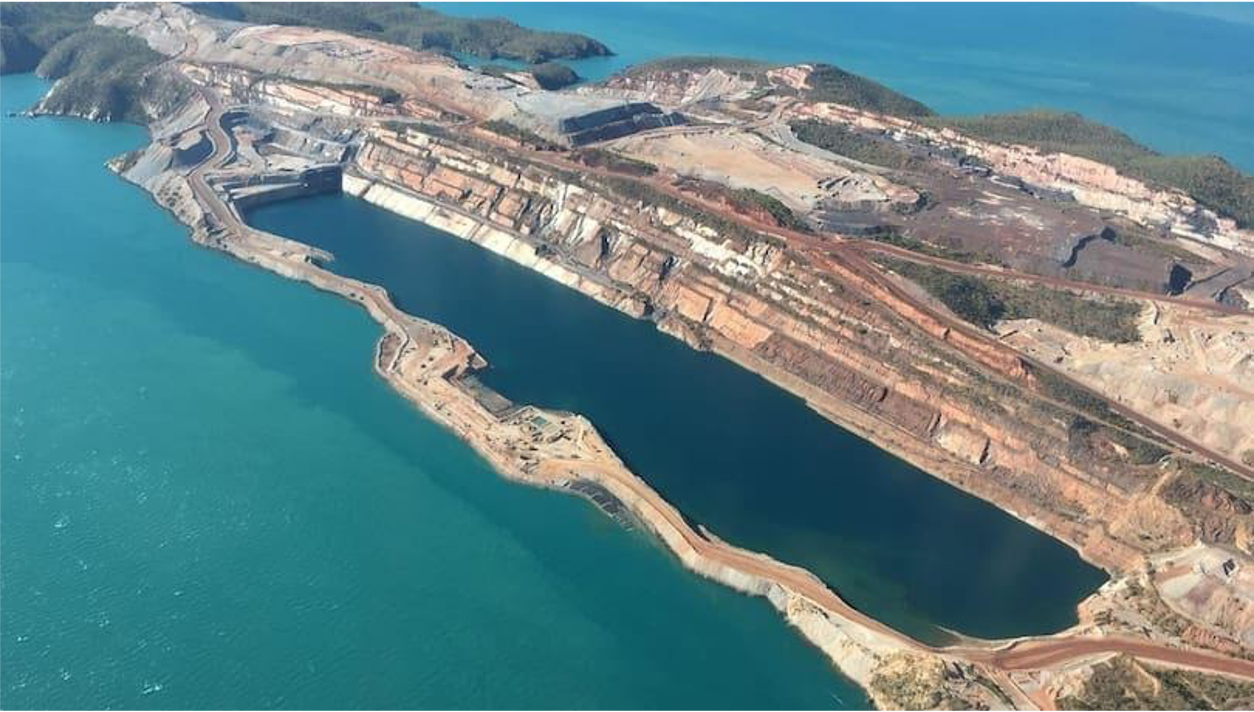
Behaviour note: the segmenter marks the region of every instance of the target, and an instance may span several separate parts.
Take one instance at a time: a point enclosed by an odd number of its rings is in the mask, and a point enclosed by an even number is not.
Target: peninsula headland
[[[251,7],[210,17],[184,5],[124,3],[92,9],[87,27],[39,38],[5,20],[5,67],[39,68],[59,81],[33,111],[146,122],[152,143],[109,164],[186,224],[196,242],[358,303],[383,327],[372,366],[397,392],[459,436],[509,479],[584,495],[611,514],[642,523],[692,571],[768,600],[881,707],[1100,707],[1111,684],[1139,694],[1194,694],[1220,707],[1254,691],[1254,360],[1253,180],[1219,159],[1161,156],[1078,116],[1038,112],[967,119],[948,118],[877,83],[824,64],[771,65],[725,58],[679,58],[642,65],[607,81],[554,91],[554,72],[468,67],[441,49],[537,62],[609,52],[596,40],[507,28],[486,48],[450,30],[439,45],[370,28],[359,16],[313,17]],[[246,212],[269,202],[339,191],[459,237],[763,376],[845,429],[1069,545],[1110,579],[1079,605],[1077,625],[1056,634],[1009,640],[919,641],[859,611],[804,568],[726,543],[677,509],[623,462],[584,416],[512,403],[474,377],[488,362],[464,338],[398,309],[384,289],[334,273],[332,254],[249,226]]]

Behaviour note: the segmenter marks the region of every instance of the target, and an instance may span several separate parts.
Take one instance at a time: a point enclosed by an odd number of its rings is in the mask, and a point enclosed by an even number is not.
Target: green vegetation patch
[[[809,225],[795,214],[790,208],[774,197],[753,189],[743,188],[734,190],[729,194],[734,207],[743,211],[763,210],[770,215],[775,224],[784,228],[807,233],[812,231]]]
[[[1099,300],[1083,297],[1064,290],[1040,286],[1024,287],[994,279],[959,274],[929,265],[890,259],[884,261],[896,272],[920,285],[957,315],[974,324],[988,328],[1003,320],[1023,318],[1036,318],[1082,336],[1087,336],[1115,343],[1132,343],[1140,340],[1137,322],[1141,308],[1131,301]]]
[[[42,59],[37,69],[40,76],[51,79],[59,79],[81,70],[111,71],[141,70],[160,62],[164,57],[148,47],[146,43],[117,29],[101,27],[93,25],[71,35],[56,44]]]
[[[1045,369],[1031,368],[1031,373],[1045,396],[1055,401],[1063,403],[1109,425],[1095,423],[1075,414],[1067,414],[1069,440],[1086,439],[1090,435],[1098,433],[1127,450],[1129,454],[1127,460],[1133,464],[1145,465],[1159,462],[1170,453],[1164,442],[1150,430],[1130,420],[1111,408],[1107,401],[1089,390],[1076,385],[1056,373]]]
[[[1098,440],[1105,440],[1124,449],[1127,454],[1113,459],[1140,466],[1155,464],[1171,453],[1166,448],[1120,429],[1099,424],[1080,416],[1073,415],[1068,418],[1068,445],[1074,450],[1092,455],[1096,455],[1093,445]]]
[[[467,53],[491,59],[504,58],[540,64],[552,59],[606,56],[613,53],[604,44],[580,34],[531,30],[501,18],[473,19],[456,17],[407,3],[255,3],[243,2],[193,6],[197,11],[217,17],[251,23],[308,26],[334,30],[422,50],[436,50]]]
[[[37,67],[37,74],[58,81],[39,105],[41,111],[139,123],[144,123],[185,100],[189,90],[175,78],[151,71],[166,58],[149,48],[145,42],[116,29],[92,26],[64,38],[50,49]]]
[[[1226,469],[1207,464],[1181,460],[1180,464],[1182,472],[1187,476],[1207,482],[1248,503],[1254,503],[1254,483]]]
[[[8,28],[11,33],[38,50],[41,56],[55,44],[91,24],[93,15],[118,3],[41,3],[0,1],[0,28]],[[34,66],[24,69],[7,69],[0,65],[0,71],[30,71]]]
[[[379,126],[402,136],[411,131],[428,135],[437,138],[448,140],[453,138],[446,127],[426,122],[410,122],[386,120],[379,123]]]
[[[853,130],[845,126],[812,119],[792,121],[790,126],[795,136],[800,140],[828,151],[864,163],[899,170],[917,167],[918,161],[914,154],[889,139],[875,137],[863,132]]]
[[[1026,145],[1048,152],[1064,152],[1108,164],[1127,176],[1152,184],[1181,190],[1219,214],[1236,220],[1241,227],[1254,227],[1254,177],[1244,174],[1218,156],[1166,156],[1150,150],[1120,131],[1086,119],[1078,114],[1039,110],[964,117],[930,118],[925,123],[938,127],[947,127],[982,140]]]
[[[1041,369],[1033,369],[1032,374],[1047,396],[1093,416],[1099,419],[1132,429],[1140,428],[1110,408],[1106,401],[1088,390],[1077,386],[1052,371]]]
[[[1066,113],[1040,109],[1018,112],[958,117],[939,117],[930,119],[925,122],[937,127],[948,127],[981,139],[1003,143],[1019,143],[1053,151],[1081,148],[1090,153],[1101,152],[1105,158],[1134,156],[1148,150],[1123,133],[1109,127],[1088,120],[1076,113]]]
[[[641,177],[651,176],[657,172],[657,167],[650,163],[621,155],[605,149],[593,147],[577,150],[572,155],[576,160],[585,165],[596,168],[601,168],[615,172]]]
[[[0,4],[0,74],[32,72],[51,48],[65,38],[90,26],[94,15],[104,9],[110,7],[113,3],[55,3],[5,2]]]
[[[1127,655],[1094,666],[1091,676],[1077,693],[1058,699],[1060,709],[1073,710],[1231,710],[1250,709],[1254,702],[1254,683],[1194,671],[1162,669],[1140,665]]]
[[[860,109],[901,117],[926,117],[935,114],[929,107],[909,97],[894,91],[879,83],[828,64],[818,64],[808,78],[808,89],[802,92],[802,97],[811,101],[837,103]]]
[[[151,71],[166,58],[151,49],[144,42],[121,31],[92,25],[93,17],[113,3],[0,3],[0,73],[35,71],[41,77],[58,81],[37,107],[42,112],[145,123],[155,114],[186,100],[188,89],[168,75]]]
[[[932,256],[957,262],[971,264],[978,263],[996,265],[1005,265],[997,255],[953,248],[928,242],[903,234],[893,226],[888,226],[884,229],[867,235],[865,239],[890,245],[928,256]]]
[[[634,65],[624,71],[624,76],[633,77],[645,76],[650,74],[687,71],[696,72],[717,69],[736,74],[758,76],[779,65],[753,60],[739,58],[715,56],[675,56],[648,61]]]
[[[0,25],[0,74],[16,73],[29,71],[36,66],[44,51],[32,42],[25,34],[7,25]]]

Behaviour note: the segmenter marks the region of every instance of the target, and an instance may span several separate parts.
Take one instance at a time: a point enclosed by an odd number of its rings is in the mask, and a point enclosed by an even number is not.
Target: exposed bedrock
[[[335,186],[331,164],[342,166],[344,191],[479,245],[702,349],[715,351],[796,394],[827,418],[1067,542],[1117,577],[1091,601],[1112,603],[1122,617],[1084,620],[1085,626],[1168,640],[1239,646],[1250,626],[1233,602],[1242,600],[1242,577],[1175,582],[1159,602],[1155,589],[1133,589],[1152,557],[1176,555],[1197,542],[1253,571],[1254,525],[1248,492],[1146,428],[1156,422],[1230,458],[1250,454],[1247,419],[1248,322],[1189,310],[1148,314],[1161,300],[1145,300],[1144,342],[1119,344],[1065,337],[1031,322],[997,334],[967,327],[918,285],[869,263],[860,245],[812,232],[815,213],[889,221],[928,249],[984,259],[988,248],[1012,270],[1026,265],[1070,275],[1106,262],[1123,281],[1142,274],[1156,288],[1214,289],[1242,295],[1248,277],[1216,255],[1247,238],[1176,192],[1160,191],[1069,159],[969,140],[899,118],[805,99],[812,67],[770,69],[772,95],[739,95],[740,73],[688,77],[669,96],[702,99],[683,108],[702,122],[650,130],[668,121],[665,83],[561,94],[545,93],[464,69],[445,59],[318,29],[203,23],[183,6],[125,6],[104,16],[178,58],[168,64],[218,107],[247,109],[211,135],[220,152],[203,177],[214,197],[240,203]],[[291,276],[309,279],[316,254],[271,236],[231,233],[229,214],[203,211],[206,188],[189,189],[190,162],[204,150],[206,106],[191,103],[180,120],[154,127],[152,147],[115,163],[196,230],[197,239]],[[810,118],[849,125],[874,139],[862,158],[839,159],[797,145],[790,121]],[[815,640],[849,644],[798,599],[718,565],[708,575],[769,597]],[[521,133],[501,130],[500,120],[570,145],[586,133],[604,160],[594,165]],[[909,174],[874,164],[907,138],[926,150],[906,150],[906,170],[921,158],[936,168]],[[721,204],[692,195],[684,181],[717,182]],[[1195,590],[1223,603],[1215,615],[1189,605]],[[1079,384],[1136,407],[1136,422]],[[354,285],[347,296],[370,302],[371,288]],[[856,653],[843,666],[881,664]],[[1158,612],[1128,614],[1131,600]],[[612,140],[603,137],[628,129],[648,129]],[[1164,234],[1187,230],[1188,242]],[[1124,233],[1120,219],[1141,229]]]
[[[1108,533],[1100,522],[1113,520],[1160,477],[1153,466],[1129,462],[1114,449],[1095,458],[1068,453],[1068,411],[1030,397],[1005,400],[1002,379],[1022,379],[1022,364],[986,353],[1001,376],[984,376],[919,329],[977,352],[982,348],[904,304],[891,311],[883,303],[893,297],[874,290],[852,271],[828,277],[799,256],[766,243],[739,242],[721,237],[697,219],[656,206],[623,201],[591,183],[578,182],[465,145],[455,145],[415,132],[380,131],[375,132],[357,154],[354,170],[365,178],[346,180],[347,189],[371,201],[458,234],[638,317],[648,312],[661,328],[700,348],[713,348],[775,379],[838,420],[893,448],[907,448],[908,455],[956,484],[1030,517],[1030,521],[1079,546],[1093,559],[1117,570],[1135,560],[1147,540]],[[1154,540],[1154,548],[1187,544],[1178,531]],[[456,206],[461,214],[441,209],[440,205]]]

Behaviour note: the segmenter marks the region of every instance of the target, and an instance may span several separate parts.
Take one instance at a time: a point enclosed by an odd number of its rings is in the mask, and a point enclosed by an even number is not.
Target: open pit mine
[[[314,28],[249,25],[204,17],[181,5],[123,4],[97,15],[96,24],[123,30],[168,58],[155,71],[187,88],[187,99],[151,123],[151,144],[110,164],[189,226],[197,242],[358,302],[384,327],[373,368],[407,399],[470,443],[506,477],[584,495],[641,523],[693,571],[768,600],[883,707],[1049,708],[1113,665],[1155,671],[1170,668],[1242,685],[1254,680],[1254,235],[1178,190],[1147,184],[1087,158],[980,140],[918,119],[819,98],[813,65],[749,68],[697,62],[643,67],[596,85],[556,92],[470,69],[448,58]],[[319,266],[334,256],[247,226],[242,211],[261,203],[337,190],[460,237],[769,379],[835,423],[1069,544],[1112,578],[1080,606],[1080,624],[1056,636],[927,646],[864,616],[804,570],[729,545],[691,524],[619,460],[587,419],[506,402],[472,377],[486,363],[464,339],[397,310],[382,289],[341,277]],[[953,301],[955,287],[996,298],[991,312]],[[816,127],[859,147],[852,157],[811,138]]]

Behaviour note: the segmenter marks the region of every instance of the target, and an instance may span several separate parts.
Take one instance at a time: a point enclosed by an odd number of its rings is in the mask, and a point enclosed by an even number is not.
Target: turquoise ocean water
[[[596,80],[634,63],[663,56],[690,54],[739,56],[774,62],[825,61],[874,79],[922,101],[942,113],[975,113],[1045,107],[1075,111],[1121,129],[1158,151],[1220,154],[1247,172],[1254,171],[1254,16],[1247,3],[1225,6],[1223,14],[1252,19],[1242,24],[1148,5],[1125,3],[738,3],[733,8],[717,3],[434,3],[442,11],[467,16],[503,16],[527,26],[584,33],[606,43],[618,56],[570,63],[583,76]]]
[[[184,228],[102,167],[103,160],[145,142],[137,127],[3,117],[0,124],[0,704],[7,708],[830,707],[866,705],[858,689],[839,677],[767,604],[691,576],[645,535],[624,531],[582,500],[503,482],[463,444],[421,417],[372,374],[368,363],[379,329],[365,314],[342,300],[190,245]],[[47,85],[27,75],[0,78],[5,113],[31,104]]]
[[[345,302],[189,245],[182,227],[101,167],[102,161],[145,140],[139,128],[4,117],[0,126],[0,705],[7,707],[842,707],[866,702],[763,603],[690,576],[645,535],[625,532],[582,501],[503,482],[463,445],[419,416],[369,372],[376,325]],[[280,205],[257,217],[310,242],[335,238],[325,229],[347,219],[401,260],[440,257],[474,283],[412,285],[413,311],[444,315],[488,354],[492,383],[518,399],[589,411],[636,467],[693,516],[736,541],[765,541],[792,560],[804,557],[847,594],[907,628],[925,631],[939,621],[982,632],[1065,626],[1072,602],[1101,579],[1056,542],[861,445],[744,374],[482,253],[346,198]],[[608,42],[620,56],[576,64],[584,76],[601,77],[635,61],[675,53],[728,54],[777,61],[824,60],[866,74],[950,114],[1049,105],[1082,111],[1164,151],[1218,152],[1249,171],[1254,163],[1254,27],[1138,6],[764,7],[485,4],[441,9],[470,15],[503,14],[533,26],[581,31]],[[728,422],[688,420],[704,442],[753,423],[742,414],[764,409],[800,428],[786,437],[865,478],[824,482],[822,462],[785,463],[818,493],[788,529],[737,513],[797,505],[796,492],[747,477],[721,488],[719,469],[683,477],[709,449],[677,450],[667,432],[637,418],[638,400],[616,409],[596,376],[625,365],[688,368],[684,385],[705,396],[733,383]],[[644,340],[651,359],[575,352],[564,358],[598,358],[596,367],[537,372],[532,344],[516,344],[522,320],[555,316],[567,328]],[[27,107],[47,85],[25,76],[0,79],[3,112]],[[986,589],[969,594],[946,565],[953,551]],[[482,294],[509,318],[466,310],[465,293]],[[895,534],[882,529],[890,513],[919,519]],[[369,269],[342,243],[340,269]],[[749,440],[731,465],[759,463]],[[657,384],[642,383],[635,398],[657,393]]]

